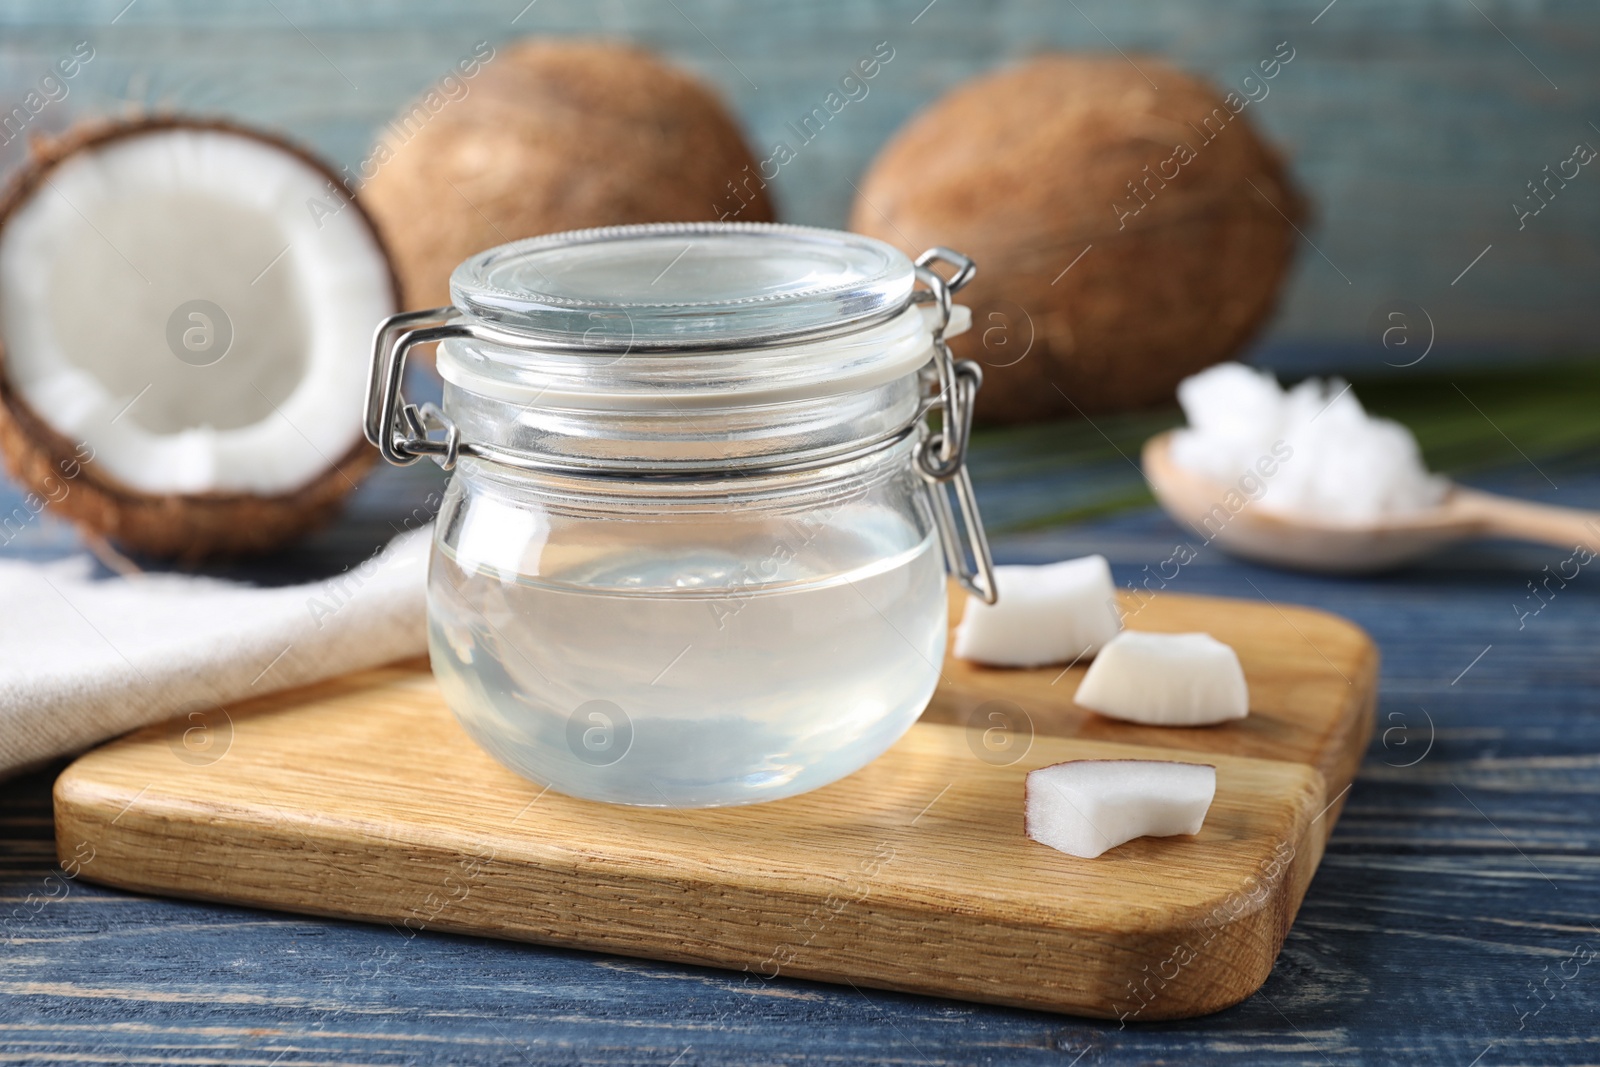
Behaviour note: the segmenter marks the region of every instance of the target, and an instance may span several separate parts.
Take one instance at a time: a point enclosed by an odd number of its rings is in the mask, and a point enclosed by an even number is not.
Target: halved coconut
[[[1025,832],[1030,839],[1079,858],[1092,858],[1139,836],[1198,835],[1215,794],[1216,776],[1215,766],[1168,761],[1106,759],[1069,761],[1030,771],[1025,784]]]
[[[137,552],[188,559],[271,550],[328,517],[373,461],[360,429],[372,331],[398,305],[397,284],[374,226],[321,162],[276,137],[218,122],[162,117],[87,126],[37,148],[0,200],[0,440],[12,474],[56,511]]]

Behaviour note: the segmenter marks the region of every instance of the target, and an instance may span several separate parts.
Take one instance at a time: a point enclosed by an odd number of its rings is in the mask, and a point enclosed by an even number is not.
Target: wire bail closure
[[[971,259],[946,247],[933,247],[915,259],[915,276],[927,288],[914,291],[913,302],[934,305],[935,319],[932,333],[933,369],[938,390],[921,411],[923,437],[914,455],[915,466],[930,488],[934,514],[948,571],[965,589],[992,605],[998,599],[990,551],[965,460],[976,395],[984,377],[977,362],[954,359],[944,335],[951,316],[952,296],[969,282],[977,270]],[[409,350],[448,339],[477,336],[502,341],[492,330],[478,329],[460,309],[450,306],[391,315],[376,330],[372,363],[365,399],[364,433],[388,463],[407,466],[426,456],[450,471],[462,455],[488,455],[460,437],[458,426],[436,405],[407,403],[401,391]],[[938,262],[955,268],[948,280],[932,268]],[[770,470],[789,469],[780,463]]]
[[[965,460],[977,392],[982,383],[982,367],[970,360],[955,360],[944,335],[951,316],[952,294],[966,285],[977,271],[971,258],[939,245],[924,252],[915,260],[916,276],[928,289],[916,292],[917,302],[933,304],[936,312],[932,336],[933,362],[938,391],[927,406],[926,415],[940,414],[937,429],[931,426],[916,454],[916,467],[929,484],[948,571],[970,592],[989,604],[997,603],[998,595],[990,550]],[[932,267],[941,262],[956,268],[948,281]]]
[[[424,456],[432,457],[445,471],[454,468],[461,450],[459,431],[452,420],[435,404],[408,404],[401,391],[407,354],[414,347],[456,337],[471,336],[471,330],[459,322],[464,316],[454,306],[397,314],[381,322],[374,339],[374,354],[366,393],[364,434],[390,464],[408,466]],[[442,440],[429,437],[430,430],[442,430],[446,436]]]

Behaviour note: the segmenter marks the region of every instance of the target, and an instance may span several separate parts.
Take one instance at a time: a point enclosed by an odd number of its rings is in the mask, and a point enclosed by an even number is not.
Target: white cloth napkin
[[[219,707],[268,693],[425,652],[425,574],[431,527],[400,534],[379,554],[332,579],[291,587],[259,588],[219,580],[167,574],[93,580],[91,560],[80,557],[42,564],[0,560],[0,777],[190,709]]]

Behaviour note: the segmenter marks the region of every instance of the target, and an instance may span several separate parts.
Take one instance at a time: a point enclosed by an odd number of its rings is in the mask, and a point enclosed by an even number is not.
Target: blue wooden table
[[[51,841],[50,769],[0,786],[0,1061],[54,1063],[182,1062],[200,1064],[603,1063],[660,1065],[786,1063],[1410,1063],[1464,1066],[1600,1062],[1600,569],[1594,562],[1530,616],[1527,585],[1571,553],[1509,544],[1462,546],[1397,575],[1356,581],[1299,576],[1243,565],[1207,549],[1174,580],[1171,589],[1311,604],[1349,616],[1374,634],[1384,658],[1378,731],[1297,922],[1264,989],[1235,1008],[1195,1021],[1129,1026],[788,980],[750,986],[729,973],[522,945],[142,897],[63,876]],[[1170,555],[1183,533],[1152,507],[1101,520],[998,537],[1004,561],[1042,561],[1104,551],[1124,583]],[[388,471],[363,488],[344,523],[255,575],[291,577],[365,552],[433,474]],[[1510,466],[1475,479],[1482,486],[1575,506],[1600,507],[1600,473],[1590,456]],[[976,457],[986,506],[997,516],[1038,512],[1061,465],[989,446]],[[48,521],[11,551],[47,556],[63,549],[65,532]]]

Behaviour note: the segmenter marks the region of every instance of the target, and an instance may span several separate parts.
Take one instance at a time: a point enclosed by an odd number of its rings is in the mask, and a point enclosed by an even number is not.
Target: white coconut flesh
[[[1248,685],[1235,649],[1205,633],[1158,633],[1125,630],[1105,644],[1083,678],[1073,699],[1079,705],[1107,716],[1149,725],[1176,726],[1206,725],[1247,717],[1249,709]]]
[[[1166,761],[1109,759],[1068,761],[1029,772],[1025,788],[1025,824],[1028,838],[1072,856],[1091,859],[1136,837],[1199,834],[1215,794],[1216,774],[1214,766]]]
[[[992,606],[970,595],[955,636],[954,656],[992,666],[1029,667],[1086,660],[1117,634],[1121,624],[1111,572],[1104,556],[1094,555],[1045,565],[1011,565],[994,567],[999,599]]]
[[[150,494],[242,493],[263,496],[292,492],[329,470],[359,439],[370,344],[376,323],[395,310],[391,278],[381,249],[360,212],[333,197],[326,175],[283,148],[225,130],[156,129],[80,150],[55,167],[0,233],[0,327],[9,379],[28,406],[57,433],[93,449],[97,467],[134,490]]]

